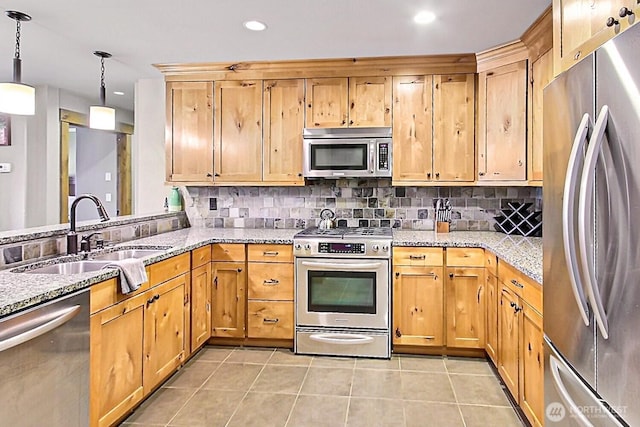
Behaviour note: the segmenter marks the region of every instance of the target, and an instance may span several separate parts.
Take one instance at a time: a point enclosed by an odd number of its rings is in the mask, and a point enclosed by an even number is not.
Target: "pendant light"
[[[106,106],[106,91],[104,79],[104,70],[105,72],[104,62],[105,58],[109,58],[113,55],[109,53],[100,51],[95,51],[93,54],[101,58],[101,74],[100,97],[100,105],[90,107],[89,126],[94,129],[109,130],[115,130],[115,109]]]
[[[35,115],[35,88],[31,86],[21,83],[20,34],[21,26],[21,22],[27,22],[31,20],[30,16],[24,13],[16,11],[6,11],[6,15],[10,18],[16,21],[16,35],[15,56],[13,60],[13,81],[6,83],[0,83],[0,112],[4,113],[20,115]]]

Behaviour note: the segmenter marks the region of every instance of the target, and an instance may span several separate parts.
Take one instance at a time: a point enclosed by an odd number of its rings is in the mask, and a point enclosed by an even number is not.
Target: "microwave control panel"
[[[378,146],[378,170],[389,170],[389,143],[379,143]]]

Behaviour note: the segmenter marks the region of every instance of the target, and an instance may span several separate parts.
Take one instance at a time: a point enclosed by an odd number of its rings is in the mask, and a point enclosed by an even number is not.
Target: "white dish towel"
[[[118,269],[120,272],[120,281],[122,293],[126,295],[135,291],[145,282],[148,280],[144,264],[141,259],[134,258],[122,259],[124,260],[113,261],[104,266],[103,269]]]

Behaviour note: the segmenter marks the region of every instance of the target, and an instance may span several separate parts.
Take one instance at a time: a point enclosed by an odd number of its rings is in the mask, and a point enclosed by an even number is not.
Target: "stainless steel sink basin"
[[[155,249],[122,249],[107,253],[100,254],[93,257],[94,260],[120,260],[132,258],[142,258],[146,257],[160,254],[166,251],[165,250]]]
[[[25,271],[25,273],[40,274],[51,274],[68,275],[99,271],[110,262],[106,261],[82,260],[84,261],[76,261],[59,263]]]

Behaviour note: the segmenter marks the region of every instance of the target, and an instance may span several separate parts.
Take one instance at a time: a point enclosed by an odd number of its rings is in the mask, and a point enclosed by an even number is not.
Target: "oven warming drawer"
[[[365,357],[390,359],[390,334],[386,331],[357,330],[351,329],[347,330],[329,329],[317,329],[297,328],[295,340],[295,354],[302,354]]]

